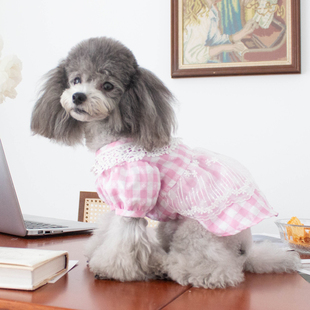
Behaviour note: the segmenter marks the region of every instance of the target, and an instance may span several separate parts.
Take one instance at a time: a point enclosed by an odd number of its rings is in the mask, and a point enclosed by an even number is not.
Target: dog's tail
[[[254,273],[273,273],[294,272],[299,268],[301,264],[299,254],[293,251],[286,251],[276,246],[270,242],[264,242],[255,244],[253,244],[244,266],[244,270]]]

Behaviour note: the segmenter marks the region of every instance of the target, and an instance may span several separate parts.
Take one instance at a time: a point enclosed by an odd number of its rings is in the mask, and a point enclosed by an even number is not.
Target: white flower
[[[22,68],[22,64],[20,60],[14,55],[10,55],[12,56],[7,56],[0,60],[0,103],[2,103],[3,102],[5,97],[9,97],[9,98],[13,99],[16,97],[17,93],[15,89],[16,86],[20,83],[22,79],[21,72]]]

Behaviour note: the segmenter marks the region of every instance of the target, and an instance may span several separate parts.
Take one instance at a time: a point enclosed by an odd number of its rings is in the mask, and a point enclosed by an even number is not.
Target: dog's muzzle
[[[75,105],[79,105],[86,101],[87,100],[87,96],[83,93],[81,92],[77,92],[72,95],[72,100]]]

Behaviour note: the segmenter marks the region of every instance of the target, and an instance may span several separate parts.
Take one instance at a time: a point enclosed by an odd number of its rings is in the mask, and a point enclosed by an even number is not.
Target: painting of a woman
[[[230,63],[263,60],[265,56],[268,61],[268,53],[273,51],[283,45],[285,50],[285,21],[284,16],[279,14],[280,10],[285,10],[282,4],[284,0],[183,0],[183,65],[195,64]],[[273,18],[277,12],[277,19]],[[249,51],[253,54],[248,56]],[[270,41],[271,43],[265,44]]]

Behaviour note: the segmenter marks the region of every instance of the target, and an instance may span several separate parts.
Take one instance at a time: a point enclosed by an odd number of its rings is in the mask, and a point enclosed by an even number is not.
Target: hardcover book
[[[0,247],[0,287],[3,288],[25,290],[34,290],[46,284],[49,280],[66,271],[68,267],[68,252],[64,251],[42,250],[23,248]]]

